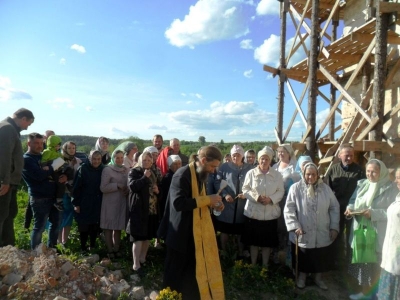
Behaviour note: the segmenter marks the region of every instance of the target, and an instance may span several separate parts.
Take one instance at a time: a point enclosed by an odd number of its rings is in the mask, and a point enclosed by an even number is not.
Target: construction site
[[[291,144],[298,153],[306,153],[317,161],[322,175],[338,160],[337,152],[340,145],[349,144],[354,147],[357,162],[364,166],[369,157],[381,159],[392,171],[400,164],[399,113],[400,59],[399,52],[400,36],[399,18],[400,3],[384,1],[358,0],[281,0],[280,5],[281,32],[280,37],[280,59],[278,67],[264,65],[264,71],[269,72],[278,82],[278,100],[277,123],[275,130],[277,145],[285,143],[295,120],[299,115],[306,129],[301,142]],[[325,101],[329,103],[329,114],[320,127],[316,126],[317,101]],[[286,48],[288,22],[292,22],[296,30],[294,41],[289,50]],[[288,68],[288,63],[295,52],[301,50],[305,51],[307,58]],[[285,103],[289,101],[293,101],[296,107],[295,111],[285,111]],[[302,92],[297,95],[292,85],[296,82],[302,86]],[[292,114],[290,124],[283,124],[284,114]],[[335,124],[335,113],[341,115],[341,124]],[[306,110],[300,105],[307,102]]]

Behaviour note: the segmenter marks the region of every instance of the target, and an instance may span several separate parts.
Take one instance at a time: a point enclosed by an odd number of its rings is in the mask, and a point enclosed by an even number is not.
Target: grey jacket
[[[331,229],[339,231],[339,204],[330,187],[322,182],[317,185],[314,200],[307,195],[307,186],[303,179],[291,186],[288,194],[284,211],[284,216],[286,225],[289,232],[289,238],[291,242],[295,243],[297,235],[293,232],[300,227],[306,233],[299,236],[298,243],[299,247],[306,248],[320,248],[325,247],[331,244],[330,233]]]
[[[16,124],[12,118],[9,117],[4,120],[0,122],[0,139],[1,143],[0,148],[0,182],[6,184],[19,185],[22,177],[22,173],[24,162],[23,156],[23,152],[20,139],[20,132],[21,130]]]

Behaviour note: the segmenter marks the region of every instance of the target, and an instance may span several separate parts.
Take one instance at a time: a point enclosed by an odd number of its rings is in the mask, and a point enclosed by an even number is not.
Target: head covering
[[[135,166],[135,167],[139,167],[138,166],[142,168],[143,168],[143,157],[150,154],[151,159],[152,157],[152,156],[150,152],[147,152],[145,151],[139,156],[138,161]]]
[[[301,169],[301,165],[305,162],[312,162],[312,160],[310,156],[300,156],[298,160],[295,168],[295,172],[299,174],[302,178],[303,176]]]
[[[290,158],[294,157],[294,151],[291,145],[289,144],[282,144],[278,146],[278,148],[283,147],[289,154]]]
[[[152,146],[149,146],[145,148],[143,152],[156,153],[158,153],[158,149],[156,147]]]
[[[121,150],[123,151],[125,155],[129,153],[132,149],[136,147],[136,144],[130,141],[126,141],[122,143],[115,148],[115,150]]]
[[[61,139],[59,136],[53,135],[51,136],[47,139],[46,145],[47,143],[47,148],[53,150],[54,150],[54,149],[57,145],[61,145],[62,140]]]
[[[95,150],[101,151],[100,152],[102,155],[103,156],[106,154],[110,153],[107,151],[102,150],[100,143],[100,141],[104,139],[104,137],[99,137],[96,142],[95,146]]]
[[[231,156],[232,155],[236,153],[240,154],[243,158],[244,156],[244,151],[242,147],[243,146],[237,145],[233,145],[233,146],[230,151]]]
[[[363,209],[370,208],[373,200],[378,195],[380,188],[390,182],[389,172],[385,164],[381,161],[377,159],[370,159],[366,165],[366,167],[373,162],[380,164],[380,175],[377,183],[373,183],[368,179],[364,180],[357,190],[357,194],[354,206],[355,210],[359,210]]]
[[[111,160],[109,164],[109,165],[114,166],[120,168],[125,168],[125,166],[123,164],[119,165],[118,166],[115,162],[115,156],[119,153],[123,153],[123,151],[118,149],[115,149],[112,154],[111,156]]]
[[[70,161],[75,165],[77,161],[75,155],[70,155],[67,150],[67,148],[70,143],[75,144],[70,141],[66,141],[62,146],[62,154],[64,158],[66,161]],[[75,148],[75,152],[76,154],[76,150]],[[76,148],[76,145],[75,146]]]
[[[266,155],[271,159],[269,160],[272,160],[274,156],[274,152],[272,148],[268,146],[265,146],[264,148],[259,151],[257,157],[259,162],[261,157],[261,156]]]
[[[169,146],[168,146],[163,149],[162,150],[159,155],[156,162],[156,166],[160,169],[162,176],[163,176],[168,173],[169,166],[168,161],[168,156],[172,153],[173,149]],[[150,146],[152,147],[147,147],[145,150],[145,152],[147,148],[157,148]],[[158,154],[158,149],[157,152]]]
[[[313,162],[309,162],[305,164],[304,169],[302,173],[302,177],[307,186],[307,195],[311,198],[315,198],[315,190],[320,182],[322,182],[318,177],[316,181],[314,184],[308,184],[305,179],[305,175],[306,169],[313,168],[317,171],[317,177],[319,173],[318,168]]]
[[[172,164],[176,161],[181,161],[181,157],[180,159],[179,155],[170,155],[168,158],[168,165],[170,168]]]
[[[244,154],[244,161],[245,163],[249,163],[247,159],[247,156],[250,151],[254,152],[254,154],[256,154],[254,150],[252,149],[247,150]],[[254,159],[254,164],[256,164],[256,159]]]

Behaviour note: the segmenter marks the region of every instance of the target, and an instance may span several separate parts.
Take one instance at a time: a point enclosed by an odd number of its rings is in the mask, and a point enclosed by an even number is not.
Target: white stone
[[[149,296],[151,300],[156,300],[156,299],[159,294],[157,291],[153,291],[149,294],[151,295]]]
[[[144,288],[143,286],[135,286],[137,287],[133,287],[130,293],[130,296],[134,299],[138,299],[136,300],[143,299],[145,297],[145,293]]]

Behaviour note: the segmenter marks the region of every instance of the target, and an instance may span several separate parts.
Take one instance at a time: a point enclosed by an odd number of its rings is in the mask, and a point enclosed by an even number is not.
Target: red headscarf
[[[156,163],[157,167],[161,170],[162,176],[166,175],[168,172],[169,167],[168,164],[168,156],[172,153],[173,149],[171,147],[167,146],[161,151],[157,159]]]

